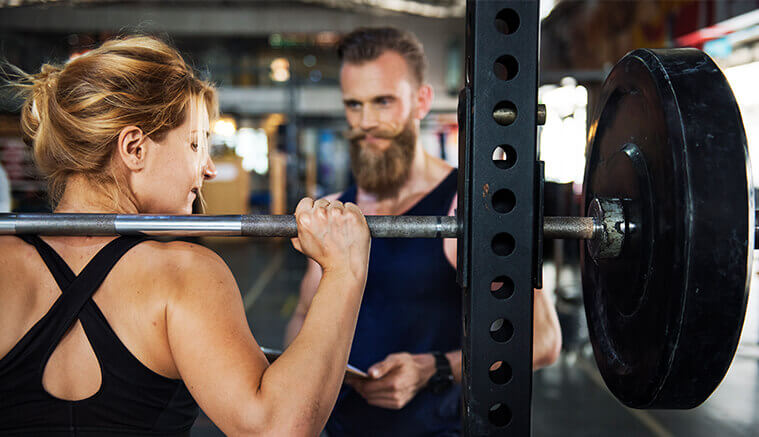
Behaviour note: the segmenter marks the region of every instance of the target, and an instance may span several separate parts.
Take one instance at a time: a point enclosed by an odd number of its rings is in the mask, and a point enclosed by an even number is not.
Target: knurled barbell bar
[[[238,236],[261,237],[297,237],[297,228],[295,217],[291,215],[123,215],[113,214],[83,214],[8,213],[0,215],[0,235],[12,235],[31,234],[53,236],[69,235],[76,236],[143,235],[181,236]],[[458,218],[451,216],[367,216],[366,220],[373,238],[456,238],[459,234]],[[591,217],[545,217],[544,230],[545,238],[590,239],[602,235],[601,222]]]

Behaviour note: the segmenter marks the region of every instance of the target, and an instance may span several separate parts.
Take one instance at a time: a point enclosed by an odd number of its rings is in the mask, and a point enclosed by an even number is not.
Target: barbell
[[[0,215],[0,235],[15,235],[30,234],[54,236],[100,236],[123,235],[181,236],[237,236],[260,237],[297,237],[297,227],[295,217],[291,215],[156,215],[78,214],[13,213]],[[455,216],[366,216],[368,227],[373,238],[458,238],[460,228]],[[599,220],[591,217],[545,217],[544,232],[547,238],[592,239],[603,234]]]
[[[628,54],[615,66],[602,87],[599,104],[589,129],[583,196],[587,217],[541,217],[544,238],[586,239],[580,258],[584,298],[591,340],[599,369],[610,390],[626,405],[638,408],[689,408],[699,405],[712,393],[727,372],[739,340],[746,309],[754,244],[754,202],[745,132],[735,99],[723,74],[709,57],[696,49],[636,50]],[[30,234],[47,235],[233,235],[267,237],[293,237],[298,234],[294,215],[183,216],[83,214],[0,214],[0,235]],[[466,217],[395,216],[367,216],[367,221],[373,238],[458,238]]]

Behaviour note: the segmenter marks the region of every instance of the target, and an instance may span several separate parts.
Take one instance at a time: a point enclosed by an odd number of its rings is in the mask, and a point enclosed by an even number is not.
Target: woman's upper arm
[[[254,429],[266,420],[266,414],[257,398],[258,388],[268,363],[250,331],[245,315],[241,297],[235,280],[225,263],[212,251],[200,246],[183,243],[174,243],[173,253],[168,256],[175,275],[166,312],[168,339],[174,361],[185,384],[200,406],[225,433],[235,433]]]

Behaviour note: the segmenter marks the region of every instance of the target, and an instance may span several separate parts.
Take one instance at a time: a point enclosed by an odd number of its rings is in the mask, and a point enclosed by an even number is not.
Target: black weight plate
[[[739,340],[745,312],[753,251],[753,225],[754,203],[745,133],[736,101],[722,73],[709,57],[695,49],[633,50],[616,65],[602,87],[597,113],[590,127],[584,186],[585,210],[594,197],[624,199],[624,210],[634,229],[626,236],[620,258],[592,260],[584,244],[582,259],[583,289],[589,332],[599,370],[611,391],[626,405],[637,408],[692,408],[703,402],[722,380],[731,362]]]

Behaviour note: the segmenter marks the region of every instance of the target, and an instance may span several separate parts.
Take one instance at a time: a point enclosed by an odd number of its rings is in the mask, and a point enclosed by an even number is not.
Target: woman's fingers
[[[327,208],[330,217],[335,218],[339,218],[343,215],[344,211],[344,207],[342,203],[338,201],[332,201]]]
[[[291,242],[294,248],[298,251],[302,253],[303,253],[303,249],[298,238],[291,238]]]
[[[313,207],[316,208],[325,208],[330,205],[330,202],[328,200],[324,199],[319,199],[315,201],[314,200]]]
[[[347,260],[352,257],[345,255],[353,253],[357,248],[361,254],[368,251],[369,234],[365,219],[360,210],[355,204],[351,203],[344,204],[338,200],[329,201],[325,199],[313,200],[306,198],[300,202],[296,211],[296,220],[298,227],[298,239],[293,241],[293,246],[300,251],[313,259],[322,266],[339,266],[361,271],[366,270],[359,266],[354,265],[356,260],[363,259],[363,256],[353,257],[350,266]]]
[[[306,197],[302,199],[301,199],[297,206],[296,207],[295,216],[299,215],[299,213],[303,213],[312,209],[313,209],[314,203],[313,199],[309,198],[310,197]]]

